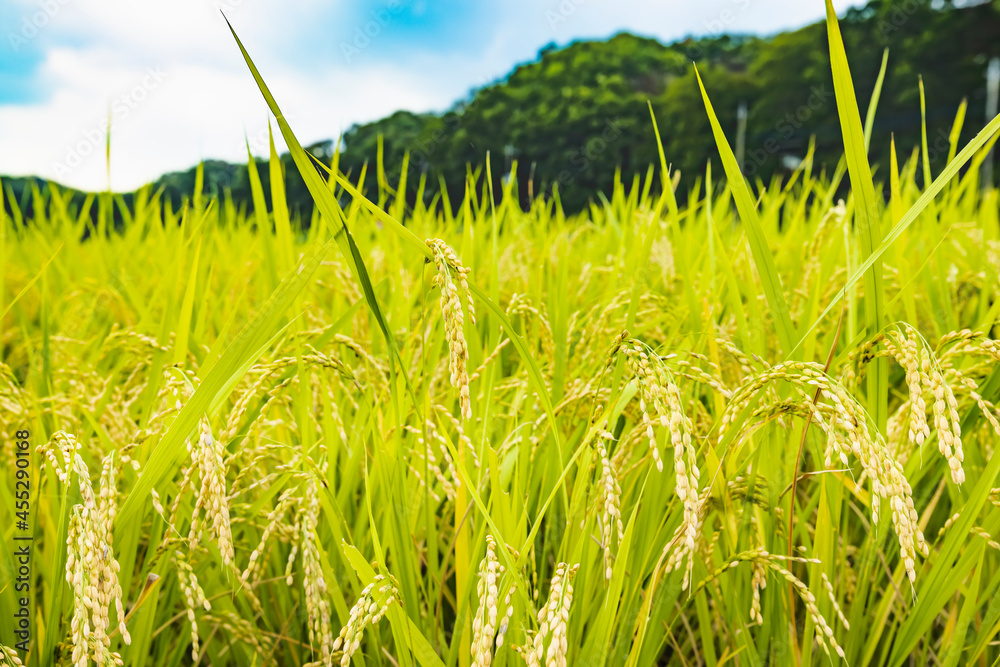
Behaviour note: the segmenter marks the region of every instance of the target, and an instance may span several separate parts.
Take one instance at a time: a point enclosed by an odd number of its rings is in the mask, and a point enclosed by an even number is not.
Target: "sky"
[[[533,60],[545,44],[607,37],[624,30],[670,42],[684,37],[739,33],[770,34],[822,19],[824,0],[326,0],[169,0],[0,0],[0,175],[36,175],[84,190],[132,190],[167,172],[185,170],[204,159],[247,160],[247,143],[255,156],[268,154],[268,112],[222,16],[230,20],[302,144],[336,137],[355,123],[373,121],[402,108],[416,112],[443,111],[475,89],[505,76],[516,64]],[[834,0],[839,13],[856,2]],[[105,156],[110,127],[110,173]]]

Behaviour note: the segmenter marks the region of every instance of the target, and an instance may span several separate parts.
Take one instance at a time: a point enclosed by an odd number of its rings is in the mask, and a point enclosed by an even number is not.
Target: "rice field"
[[[1000,200],[978,175],[1000,127],[997,118],[968,146],[956,146],[945,172],[930,174],[925,147],[898,147],[899,159],[873,169],[866,160],[873,111],[862,121],[833,14],[827,21],[846,156],[829,169],[806,159],[794,174],[766,183],[745,181],[702,88],[721,156],[701,174],[671,173],[668,155],[580,213],[565,214],[556,196],[521,207],[513,178],[494,192],[490,163],[473,167],[458,207],[423,181],[415,203],[377,162],[368,174],[344,174],[304,153],[245,50],[246,60],[318,205],[310,221],[289,213],[273,142],[267,198],[250,160],[254,211],[196,193],[180,211],[143,189],[130,207],[110,192],[92,196],[79,208],[55,185],[31,192],[32,214],[0,218],[0,410],[4,549],[0,558],[0,665],[378,665],[435,667],[503,665],[1000,665],[1000,455],[1000,341]]]

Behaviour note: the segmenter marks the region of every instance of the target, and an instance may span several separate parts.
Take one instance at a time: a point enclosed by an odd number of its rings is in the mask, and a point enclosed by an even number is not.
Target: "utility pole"
[[[1000,97],[1000,57],[994,56],[988,64],[986,76],[986,122],[989,123],[998,113],[998,97]],[[982,166],[981,181],[981,186],[984,190],[993,186],[994,149],[991,148]]]

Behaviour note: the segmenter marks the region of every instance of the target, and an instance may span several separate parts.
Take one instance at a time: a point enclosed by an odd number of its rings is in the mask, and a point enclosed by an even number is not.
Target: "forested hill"
[[[744,170],[749,177],[765,179],[796,164],[806,153],[811,136],[815,138],[816,165],[832,169],[842,150],[823,22],[803,28],[769,37],[723,35],[664,44],[655,40],[622,33],[604,41],[582,41],[543,48],[535,61],[519,66],[499,82],[480,89],[442,115],[399,112],[376,122],[352,127],[342,138],[340,169],[357,176],[366,162],[375,165],[379,136],[383,136],[383,159],[390,184],[398,183],[404,154],[410,152],[407,186],[414,197],[421,174],[426,174],[429,193],[444,183],[453,199],[461,197],[468,166],[480,167],[489,151],[496,187],[516,160],[518,189],[522,199],[548,192],[558,180],[563,207],[574,211],[611,188],[617,167],[626,183],[659,159],[647,100],[655,112],[668,161],[681,170],[683,182],[690,185],[716,151],[691,63],[696,63],[730,142],[736,143],[738,110],[742,103],[747,110]],[[885,49],[889,48],[888,67],[878,106],[870,157],[873,163],[888,164],[890,136],[894,136],[901,161],[920,143],[921,115],[918,78],[924,82],[930,164],[936,174],[947,159],[949,134],[963,98],[968,104],[960,142],[965,143],[984,124],[987,62],[1000,54],[1000,0],[985,2],[926,0],[873,0],[863,8],[852,10],[840,21],[860,107],[867,108]],[[213,161],[205,165],[205,191],[219,193],[228,188],[237,204],[252,206],[245,166]],[[177,203],[194,188],[195,169],[165,176],[155,184]],[[285,155],[289,203],[306,216],[311,210],[309,194]],[[313,151],[329,160],[334,141],[313,145]]]

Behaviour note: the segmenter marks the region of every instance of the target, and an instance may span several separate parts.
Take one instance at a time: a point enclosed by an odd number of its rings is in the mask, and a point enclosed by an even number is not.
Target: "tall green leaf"
[[[740,217],[744,224],[755,263],[763,285],[765,296],[772,312],[775,326],[782,350],[787,357],[794,353],[793,343],[797,338],[790,316],[781,282],[755,207],[755,201],[749,190],[736,159],[720,126],[707,94],[699,73],[695,66],[695,71],[702,96],[720,155]]]
[[[867,157],[867,141],[862,127],[852,79],[832,0],[826,0],[827,26],[832,71],[837,107],[845,148],[845,155],[855,202],[855,214],[863,261],[872,256],[873,249],[882,241],[880,225],[880,206],[876,196],[871,172]],[[875,260],[865,275],[865,322],[869,338],[880,331],[886,320],[884,304],[882,267],[881,260]],[[868,410],[881,432],[885,433],[887,420],[888,376],[888,358],[880,357],[874,362],[872,371],[867,375]]]

